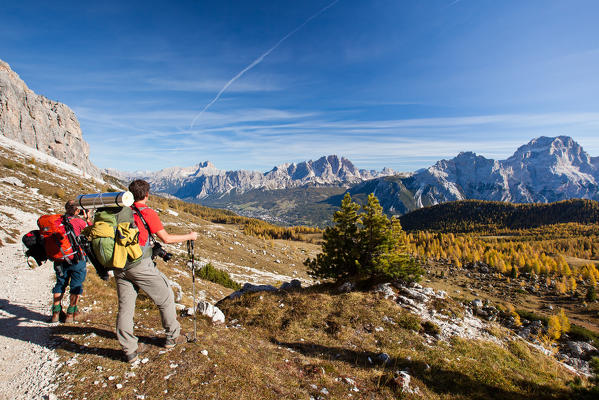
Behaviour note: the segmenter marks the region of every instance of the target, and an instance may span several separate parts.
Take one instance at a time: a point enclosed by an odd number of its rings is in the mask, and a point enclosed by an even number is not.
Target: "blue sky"
[[[571,135],[593,156],[599,156],[599,23],[599,2],[592,0],[450,0],[226,1],[169,1],[37,2],[24,0],[0,8],[0,55],[34,91],[67,104],[77,113],[86,141],[90,142],[92,162],[101,167],[131,170],[186,166],[210,159],[220,169],[255,169],[264,171],[285,162],[313,159],[329,154],[345,156],[360,168],[373,169],[388,167],[401,171],[411,171],[468,150],[492,158],[504,159],[535,136]],[[208,106],[228,83],[220,97]]]

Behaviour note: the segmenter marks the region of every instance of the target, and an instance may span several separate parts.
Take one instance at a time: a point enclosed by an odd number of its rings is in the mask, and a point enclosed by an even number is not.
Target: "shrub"
[[[571,325],[568,318],[565,313],[564,309],[562,307],[558,315],[561,327],[561,332],[566,333],[570,331]]]
[[[440,333],[441,331],[438,325],[430,321],[425,321],[422,325],[422,330],[426,333],[430,335],[436,335]]]
[[[596,385],[599,385],[599,357],[592,357],[590,361],[589,362],[589,366],[591,371],[594,375],[594,380]]]
[[[111,186],[110,186],[107,185],[102,187],[102,191],[105,193],[113,192],[117,192],[118,191]]]
[[[211,282],[219,284],[222,286],[235,290],[241,289],[241,285],[233,280],[227,272],[216,268],[211,264],[209,263],[202,268],[196,272],[196,276],[202,279],[207,280]]]
[[[20,168],[22,166],[20,163],[9,160],[4,160],[2,164],[4,167],[11,170]]]
[[[405,329],[416,331],[420,331],[422,327],[420,318],[414,314],[409,313],[401,313],[398,317],[397,321],[399,326]]]
[[[58,199],[64,200],[68,200],[68,197],[65,191],[61,188],[57,188],[54,192],[53,196]]]
[[[597,299],[597,295],[596,291],[595,286],[592,285],[588,287],[586,295],[586,301],[591,302],[595,302]]]
[[[559,339],[561,335],[562,329],[559,318],[557,315],[553,315],[549,317],[548,324],[548,335],[550,339],[555,340]]]

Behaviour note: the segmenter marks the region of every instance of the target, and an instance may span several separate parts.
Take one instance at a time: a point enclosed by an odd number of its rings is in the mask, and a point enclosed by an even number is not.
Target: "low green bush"
[[[409,329],[418,332],[422,327],[421,323],[421,319],[417,316],[410,313],[406,312],[400,314],[397,321],[399,326],[405,329]]]
[[[210,263],[209,263],[196,272],[196,276],[202,279],[207,280],[211,282],[216,283],[228,288],[235,290],[241,289],[241,285],[233,280],[227,272],[216,268]]]
[[[430,335],[435,335],[440,334],[441,331],[438,325],[430,321],[426,321],[422,323],[422,330],[426,333]]]

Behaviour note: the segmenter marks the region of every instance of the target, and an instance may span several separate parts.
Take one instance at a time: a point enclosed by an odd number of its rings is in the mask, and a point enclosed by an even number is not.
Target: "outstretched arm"
[[[197,240],[197,232],[191,232],[187,234],[181,235],[170,234],[164,229],[163,229],[156,232],[156,234],[163,243],[168,244],[182,242],[189,240]]]

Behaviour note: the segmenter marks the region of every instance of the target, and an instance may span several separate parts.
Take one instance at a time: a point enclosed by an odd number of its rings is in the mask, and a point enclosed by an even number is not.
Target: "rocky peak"
[[[324,156],[314,161],[313,160],[305,161],[298,163],[287,163],[276,166],[270,171],[264,174],[267,176],[274,177],[279,176],[288,175],[291,180],[308,180],[312,178],[321,178],[332,183],[335,181],[342,181],[349,178],[360,177],[360,171],[347,159],[343,157],[340,158],[336,155]]]
[[[517,149],[513,156],[505,161],[512,162],[516,161],[523,162],[530,160],[534,160],[537,164],[539,161],[554,162],[565,162],[577,165],[590,164],[591,160],[589,156],[578,143],[568,136],[548,137],[543,136],[533,140]]]
[[[83,139],[79,123],[73,111],[64,104],[50,100],[31,91],[25,83],[10,67],[6,62],[0,60],[0,134],[12,140],[26,145],[76,167],[83,172],[96,177],[101,176],[98,168],[93,165],[89,159],[89,146]]]

